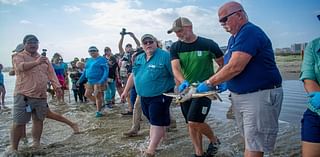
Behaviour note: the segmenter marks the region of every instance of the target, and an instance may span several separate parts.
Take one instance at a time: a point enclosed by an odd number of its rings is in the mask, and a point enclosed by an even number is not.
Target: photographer
[[[127,82],[129,74],[131,73],[132,67],[132,56],[135,51],[130,43],[126,44],[125,49],[123,49],[123,44],[124,36],[127,34],[131,36],[129,37],[132,37],[136,44],[136,49],[140,48],[140,44],[139,40],[135,37],[134,33],[130,32],[126,32],[126,29],[124,28],[123,28],[121,33],[120,31],[121,38],[118,45],[121,58],[120,63],[120,73],[121,85],[119,85],[118,83],[117,88],[122,88],[122,90],[117,90],[119,91],[123,91],[123,89],[125,86]],[[136,92],[134,91],[132,91],[130,95],[126,99],[128,103],[128,111],[124,113],[121,114],[123,115],[132,115],[133,107],[134,102],[136,98]],[[123,93],[119,93],[120,96]]]

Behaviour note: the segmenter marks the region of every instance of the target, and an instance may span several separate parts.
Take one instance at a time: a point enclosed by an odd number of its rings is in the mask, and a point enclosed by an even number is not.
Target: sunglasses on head
[[[144,46],[145,45],[149,44],[153,44],[155,42],[152,40],[146,40],[148,41],[143,41]]]
[[[220,23],[226,23],[227,22],[229,17],[238,12],[241,12],[243,10],[238,10],[236,11],[235,11],[231,13],[228,15],[227,15],[219,20]]]

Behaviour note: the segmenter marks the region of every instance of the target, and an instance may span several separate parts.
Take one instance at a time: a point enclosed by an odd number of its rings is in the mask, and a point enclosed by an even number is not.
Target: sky
[[[103,0],[0,0],[0,63],[6,66],[11,66],[11,57],[12,51],[18,43],[22,43],[23,37],[28,34],[33,34],[37,36],[40,42],[39,51],[44,48],[48,49],[47,55],[50,59],[53,54],[57,52],[61,54],[65,61],[69,61],[76,57],[84,58],[89,57],[88,50],[89,46],[97,46],[101,55],[105,46],[111,47],[113,53],[118,53],[118,43],[120,39],[120,31],[125,28],[129,31],[134,33],[139,40],[143,34],[150,33],[162,41],[169,40],[176,41],[177,39],[174,33],[167,35],[167,30],[171,28],[173,21],[180,16],[189,18],[193,23],[193,29],[195,34],[214,40],[221,46],[225,46],[230,36],[219,24],[217,12],[220,6],[227,2],[226,0]],[[243,6],[249,17],[249,21],[257,25],[263,29],[271,40],[274,48],[290,47],[291,44],[306,42],[320,36],[320,21],[317,20],[316,15],[320,14],[320,0],[238,0]],[[124,45],[127,43],[135,43],[128,35],[125,38]]]

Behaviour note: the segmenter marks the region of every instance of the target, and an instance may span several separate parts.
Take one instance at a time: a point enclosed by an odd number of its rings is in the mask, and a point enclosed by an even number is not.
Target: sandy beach
[[[41,141],[43,145],[41,149],[31,149],[31,123],[27,125],[27,131],[28,143],[24,144],[20,143],[20,151],[18,156],[45,156],[49,157],[58,156],[90,156],[131,157],[141,157],[143,151],[148,145],[149,124],[144,116],[142,120],[142,126],[139,137],[125,138],[122,134],[131,128],[131,116],[123,116],[119,114],[125,110],[126,104],[122,104],[117,98],[117,105],[112,109],[105,109],[106,116],[97,119],[94,115],[95,107],[89,104],[76,104],[71,98],[71,103],[63,104],[59,104],[53,100],[49,100],[50,109],[63,115],[75,122],[78,123],[81,130],[81,134],[72,134],[72,129],[62,123],[47,119],[44,121],[44,129]],[[301,156],[300,143],[300,124],[299,120],[304,109],[303,104],[305,100],[303,96],[300,96],[304,94],[302,83],[298,79],[300,71],[301,60],[300,56],[289,57],[277,56],[277,62],[284,80],[285,99],[282,110],[283,114],[280,120],[280,129],[275,151],[267,155],[270,156]],[[210,126],[215,129],[215,132],[222,142],[221,148],[217,156],[231,157],[232,156],[241,157],[244,148],[242,140],[234,121],[226,118],[225,114],[230,104],[228,97],[228,92],[221,94],[223,102],[213,101],[207,121]],[[157,151],[156,156],[163,157],[181,157],[190,156],[193,152],[191,141],[188,135],[186,126],[179,106],[172,104],[171,110],[177,122],[177,128],[167,131],[167,138],[163,140],[161,145]],[[5,149],[9,146],[9,131],[12,124],[11,109],[1,111],[0,118],[0,135],[1,139],[0,146],[0,157],[4,154]],[[7,99],[8,106],[12,105],[12,96]],[[207,147],[208,141],[204,141],[204,148]],[[68,94],[66,94],[65,99],[68,103]],[[297,99],[290,99],[296,97],[302,97]]]

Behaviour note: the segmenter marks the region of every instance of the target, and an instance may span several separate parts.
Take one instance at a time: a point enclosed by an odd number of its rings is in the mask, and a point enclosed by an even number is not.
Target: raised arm
[[[141,46],[140,41],[138,40],[134,34],[135,33],[129,32],[127,33],[133,38],[135,42],[137,47],[136,48],[142,47]]]
[[[118,44],[118,45],[120,56],[123,56],[125,52],[122,46],[123,45],[124,35],[121,35],[121,38]]]

